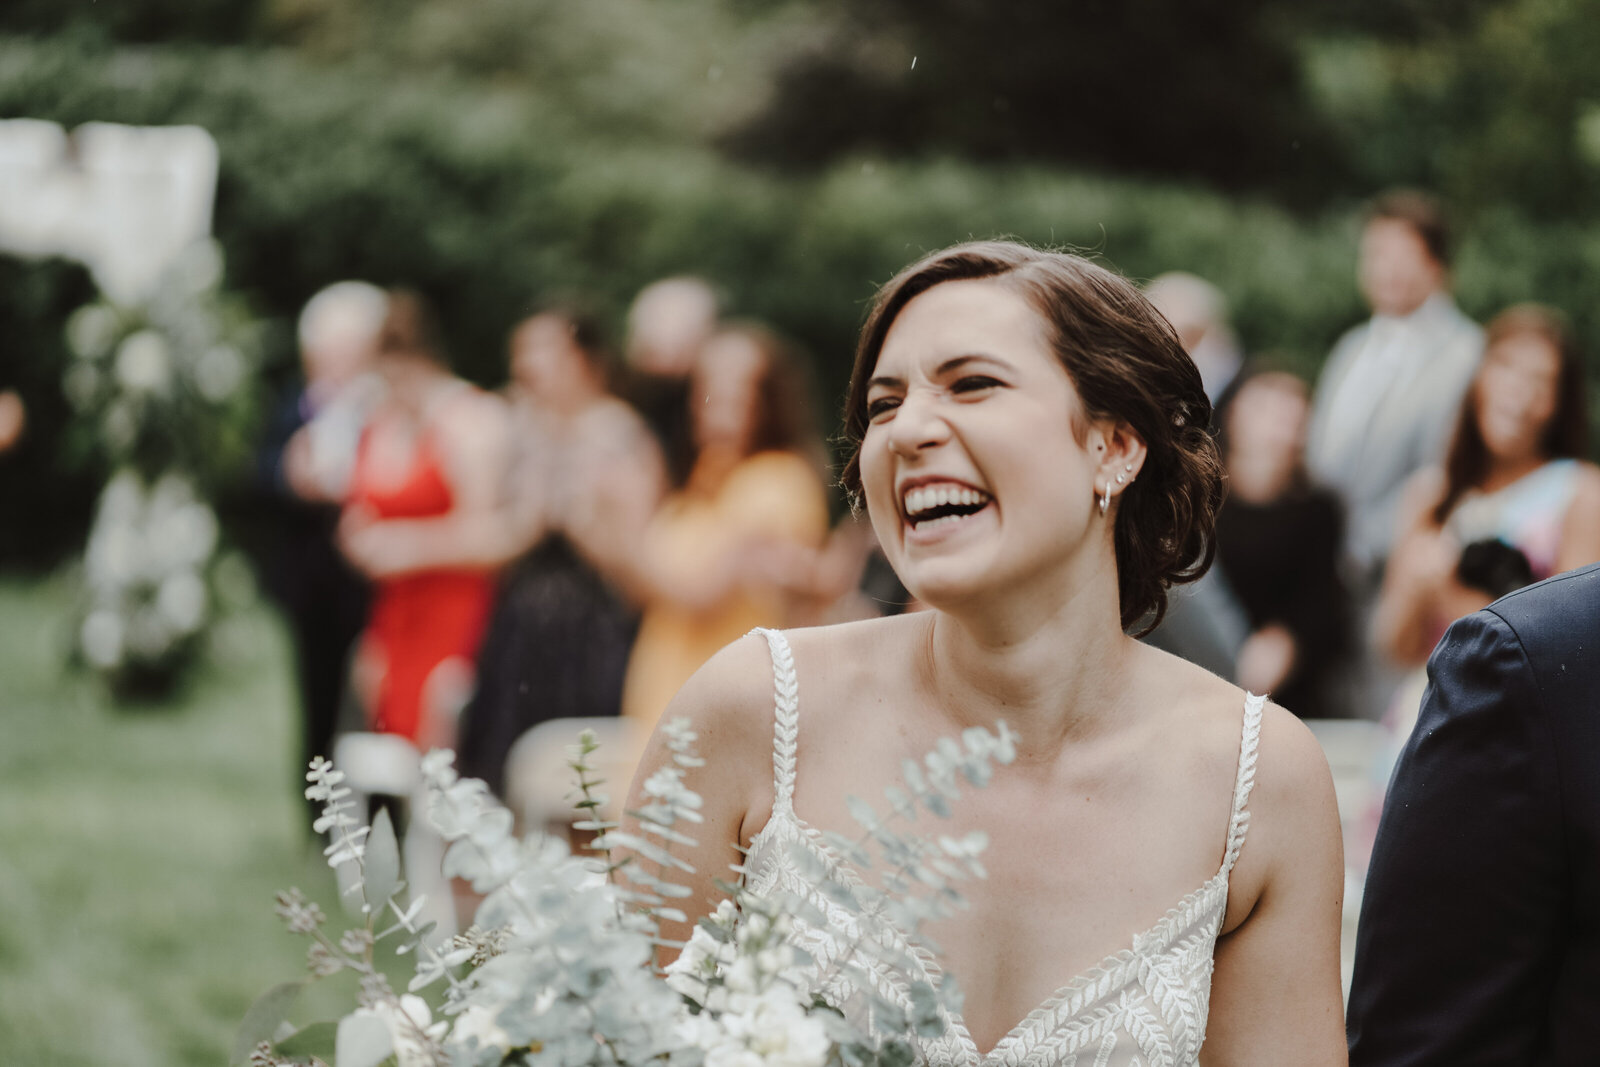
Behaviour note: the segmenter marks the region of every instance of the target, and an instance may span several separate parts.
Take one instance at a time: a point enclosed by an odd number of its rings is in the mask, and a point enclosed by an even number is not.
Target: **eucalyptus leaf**
[[[847,808],[852,818],[865,830],[870,832],[876,829],[880,823],[880,819],[876,811],[870,804],[858,796],[850,795],[846,797]]]
[[[399,887],[400,862],[398,844],[387,808],[379,810],[372,824],[372,831],[366,841],[363,892],[369,911],[379,912]]]
[[[344,1017],[337,1025],[336,1044],[336,1061],[339,1067],[375,1067],[389,1057],[394,1048],[393,1036],[387,1023],[376,1014],[366,1011],[358,1011]]]
[[[827,844],[844,860],[860,868],[869,868],[871,865],[869,853],[856,841],[842,834],[830,830],[823,832],[823,837]]]
[[[237,1031],[229,1063],[233,1065],[246,1064],[252,1051],[263,1041],[270,1042],[280,1026],[287,1018],[288,1014],[304,985],[304,981],[295,981],[274,986],[258,997],[248,1010]]]

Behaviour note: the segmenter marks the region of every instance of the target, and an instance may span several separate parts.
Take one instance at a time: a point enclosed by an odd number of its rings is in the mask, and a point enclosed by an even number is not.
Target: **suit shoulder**
[[[1503,624],[1537,666],[1552,657],[1559,659],[1563,670],[1580,663],[1589,671],[1600,667],[1600,563],[1560,574],[1502,597],[1479,614],[1491,616]]]

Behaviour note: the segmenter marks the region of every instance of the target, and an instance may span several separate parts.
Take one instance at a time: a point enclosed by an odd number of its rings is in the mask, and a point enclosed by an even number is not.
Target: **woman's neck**
[[[1487,475],[1479,488],[1486,493],[1493,493],[1512,484],[1547,462],[1549,458],[1542,455],[1536,454],[1515,458],[1492,458]]]
[[[990,726],[1000,718],[1019,736],[1019,756],[1025,760],[1048,760],[1067,740],[1089,736],[1105,728],[1118,714],[1129,657],[1137,645],[1122,630],[1115,568],[1107,566],[1050,603],[1044,597],[1012,596],[988,609],[930,612],[926,669],[930,690],[959,726]]]

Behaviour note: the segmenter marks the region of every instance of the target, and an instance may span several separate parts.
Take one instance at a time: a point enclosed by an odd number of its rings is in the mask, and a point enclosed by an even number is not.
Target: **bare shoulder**
[[[863,695],[883,687],[874,683],[909,668],[920,640],[927,638],[927,617],[918,612],[785,631],[793,649],[805,716],[811,721],[834,714],[851,714]]]
[[[511,411],[505,400],[496,394],[469,385],[457,389],[439,408],[434,421],[457,447],[478,450],[499,445],[508,437],[511,427]]]
[[[1342,836],[1331,770],[1319,741],[1306,724],[1281,706],[1271,702],[1264,707],[1253,773],[1253,787],[1248,799],[1249,829],[1231,883],[1227,929],[1244,920],[1263,897],[1288,883],[1319,882],[1342,884],[1343,855]]]
[[[699,668],[673,697],[662,717],[663,722],[678,718],[687,719],[697,735],[701,755],[708,757],[748,754],[759,749],[770,752],[772,738],[774,699],[773,668],[768,644],[760,634],[750,633],[724,647]]]
[[[1574,492],[1574,504],[1594,508],[1600,507],[1600,466],[1587,461],[1577,461],[1576,466]]]

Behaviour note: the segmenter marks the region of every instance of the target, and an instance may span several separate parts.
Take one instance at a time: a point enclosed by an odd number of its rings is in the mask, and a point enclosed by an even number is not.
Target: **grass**
[[[161,705],[127,708],[115,706],[95,681],[64,667],[71,626],[71,590],[63,580],[0,579],[0,1061],[12,1067],[225,1065],[237,1024],[257,994],[303,974],[304,941],[286,933],[272,911],[274,891],[297,883],[333,913],[332,879],[302,828],[304,805],[295,792],[297,715],[285,635],[265,607],[234,620],[220,633],[212,660],[183,691]],[[303,999],[296,1023],[337,1016],[350,991],[317,987]]]

